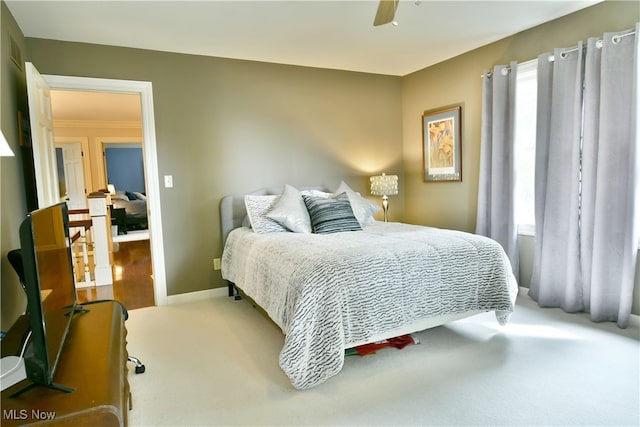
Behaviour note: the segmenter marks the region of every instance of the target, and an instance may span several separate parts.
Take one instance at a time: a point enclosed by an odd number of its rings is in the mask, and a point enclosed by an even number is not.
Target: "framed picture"
[[[425,112],[422,117],[423,143],[423,182],[443,182],[462,181],[461,130],[461,105],[443,109]]]
[[[19,142],[20,146],[31,147],[31,133],[29,119],[27,116],[20,111],[18,111],[18,130]]]

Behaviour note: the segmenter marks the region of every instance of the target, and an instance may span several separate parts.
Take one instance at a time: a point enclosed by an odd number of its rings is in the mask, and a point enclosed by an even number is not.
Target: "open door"
[[[66,192],[65,195],[69,209],[85,209],[87,206],[84,176],[83,155],[81,143],[66,143],[56,148],[59,165],[62,164],[62,171],[64,176],[60,179],[64,186]]]
[[[31,135],[37,195],[39,209],[60,202],[60,197],[58,183],[58,174],[55,147],[50,91],[49,86],[31,62],[25,62]]]

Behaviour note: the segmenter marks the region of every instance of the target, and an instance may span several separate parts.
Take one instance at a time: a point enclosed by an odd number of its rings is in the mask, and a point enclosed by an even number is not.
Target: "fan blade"
[[[398,0],[380,0],[376,15],[374,21],[374,26],[378,26],[386,24],[392,22],[394,19],[398,3]]]

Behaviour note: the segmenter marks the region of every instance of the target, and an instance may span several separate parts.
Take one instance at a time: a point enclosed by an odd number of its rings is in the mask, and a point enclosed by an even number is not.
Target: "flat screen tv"
[[[67,392],[73,391],[73,389],[54,383],[54,376],[74,313],[78,310],[73,272],[73,262],[70,245],[68,212],[65,202],[33,211],[23,222],[20,227],[20,237],[24,270],[25,289],[27,296],[27,309],[31,332],[30,341],[24,356],[26,375],[32,384],[18,394],[35,385],[40,385]]]

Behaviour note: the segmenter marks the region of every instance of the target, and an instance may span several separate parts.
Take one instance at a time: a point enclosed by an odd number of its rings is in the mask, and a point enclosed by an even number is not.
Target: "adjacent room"
[[[287,0],[79,2],[0,0],[0,175],[2,382],[3,426],[39,422],[104,425],[533,425],[640,425],[640,190],[639,72],[640,6],[637,1],[291,1]]]

